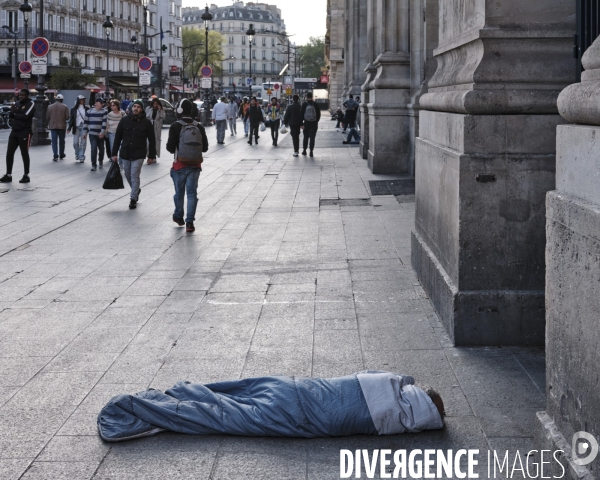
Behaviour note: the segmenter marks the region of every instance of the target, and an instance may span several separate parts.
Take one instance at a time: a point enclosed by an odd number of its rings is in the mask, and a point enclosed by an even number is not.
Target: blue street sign
[[[39,57],[43,57],[47,55],[49,51],[49,43],[47,39],[42,37],[38,37],[33,40],[31,44],[31,51],[34,56]]]
[[[246,84],[247,86],[251,86],[253,83],[252,79],[251,77],[247,77],[246,80]]]

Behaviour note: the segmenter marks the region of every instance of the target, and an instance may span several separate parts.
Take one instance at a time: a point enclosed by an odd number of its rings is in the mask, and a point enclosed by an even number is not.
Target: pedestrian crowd
[[[141,100],[130,101],[129,95],[121,101],[97,96],[92,106],[88,106],[84,95],[79,95],[71,108],[64,104],[62,95],[58,93],[54,103],[48,106],[46,118],[50,132],[54,163],[65,158],[66,134],[72,134],[75,162],[84,163],[88,141],[92,172],[103,168],[105,158],[118,164],[131,188],[129,208],[136,209],[141,191],[140,177],[143,164],[152,165],[160,158],[162,133],[166,115],[160,99],[153,97],[146,108]],[[269,128],[273,146],[277,147],[280,132],[287,133],[288,127],[292,138],[295,158],[300,154],[300,132],[304,133],[302,155],[314,156],[315,140],[321,115],[320,110],[309,91],[302,105],[298,95],[293,95],[293,102],[287,107],[275,97],[264,107],[256,97],[248,98],[223,97],[212,105],[212,119],[216,126],[217,144],[224,145],[227,127],[231,136],[237,136],[237,119],[241,118],[249,145],[258,144],[259,134]],[[176,107],[178,120],[170,125],[166,148],[174,157],[171,173],[175,192],[173,221],[190,232],[194,231],[198,181],[202,170],[203,154],[207,152],[209,144],[204,127],[196,121],[198,114],[198,103],[184,98]],[[29,147],[33,133],[32,120],[35,114],[34,104],[27,89],[20,89],[18,101],[11,108],[12,131],[9,136],[6,157],[6,174],[0,178],[0,183],[11,183],[15,151],[20,150],[24,166],[24,174],[19,183],[29,183],[30,166]],[[184,201],[187,196],[187,210],[184,214]]]

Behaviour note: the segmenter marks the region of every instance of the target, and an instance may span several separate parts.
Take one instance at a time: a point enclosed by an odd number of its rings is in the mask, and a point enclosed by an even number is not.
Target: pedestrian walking
[[[166,116],[165,112],[159,99],[154,97],[149,107],[147,107],[145,112],[147,117],[151,122],[154,128],[155,139],[156,145],[156,157],[160,157],[161,146],[161,142],[163,123]],[[156,159],[152,160],[149,158],[147,162],[148,165],[152,164],[157,162]]]
[[[284,125],[290,128],[290,134],[292,138],[294,151],[293,157],[299,157],[299,140],[302,124],[303,126],[302,107],[299,101],[299,95],[293,95],[293,103],[287,107],[284,118]]]
[[[277,146],[278,140],[279,130],[281,123],[281,114],[280,107],[275,96],[271,100],[271,104],[267,107],[266,116],[269,121],[269,125],[271,130],[271,134],[273,142],[273,146]]]
[[[104,106],[104,100],[99,96],[95,101],[94,108],[90,108],[86,113],[85,120],[83,128],[84,132],[84,138],[89,135],[91,159],[92,165],[91,171],[97,171],[97,159],[98,161],[98,167],[102,170],[105,150],[104,133],[106,129],[106,124],[107,112]]]
[[[131,104],[130,95],[126,95],[124,99],[122,101],[120,105],[120,110],[126,113],[128,109],[129,109]]]
[[[264,123],[264,119],[262,111],[255,98],[252,98],[249,108],[247,110],[245,120],[249,122],[249,139],[248,144],[252,146],[252,136],[254,135],[255,139],[255,143],[258,144],[259,133],[259,129],[260,123]]]
[[[220,102],[214,104],[212,112],[212,120],[216,123],[217,141],[218,144],[224,144],[225,132],[227,128],[227,122],[229,114],[229,107],[227,103],[225,97],[221,97]]]
[[[231,136],[237,135],[237,125],[238,106],[234,98],[230,98],[230,102],[228,105],[228,119]]]
[[[197,194],[198,181],[201,172],[202,156],[208,149],[208,141],[204,127],[191,117],[192,101],[185,99],[180,102],[181,118],[170,126],[166,149],[175,155],[174,160],[170,174],[174,184],[175,191],[174,200],[175,209],[172,220],[180,226],[186,225],[186,232],[195,232],[194,222],[198,199]],[[184,220],[184,199],[187,195],[187,214]]]
[[[302,155],[307,155],[307,146],[310,150],[310,157],[313,157],[313,152],[315,144],[315,140],[321,115],[319,107],[313,100],[313,95],[311,91],[306,94],[306,102],[302,105],[301,114],[303,121],[303,148]]]
[[[57,94],[55,103],[47,107],[46,119],[48,123],[48,128],[51,133],[51,141],[53,153],[53,161],[58,161],[59,157],[62,161],[66,157],[65,152],[65,139],[67,127],[67,123],[70,118],[70,112],[68,107],[62,103],[64,98],[62,94]]]
[[[109,145],[108,148],[108,155],[109,157],[114,144],[114,140],[116,135],[116,131],[119,123],[126,114],[120,107],[118,100],[111,100],[110,105],[110,110],[107,115],[107,120],[106,125],[105,136],[108,140]],[[119,165],[122,170],[123,168],[123,162],[119,157]]]
[[[83,95],[79,95],[74,106],[71,108],[69,125],[68,126],[67,133],[73,133],[73,146],[75,154],[75,158],[76,162],[83,163],[85,160],[86,143],[84,125],[87,112],[89,108],[85,103],[85,98]]]
[[[12,173],[15,151],[19,148],[22,156],[24,167],[24,174],[19,183],[30,183],[29,173],[30,165],[29,149],[32,132],[32,121],[34,114],[34,104],[29,97],[29,89],[21,89],[19,92],[19,101],[14,104],[11,108],[9,116],[12,122],[12,129],[8,139],[6,158],[6,173],[0,180],[1,183],[8,183],[12,182]]]
[[[124,172],[131,189],[129,209],[135,209],[141,192],[140,183],[140,175],[143,164],[146,157],[152,160],[156,158],[156,143],[153,124],[145,116],[143,101],[135,100],[131,107],[132,114],[124,117],[118,124],[112,150],[112,161],[117,162],[119,157],[123,160]]]
[[[244,97],[243,101],[240,105],[239,110],[239,114],[242,119],[244,123],[244,130],[246,138],[248,136],[249,128],[249,121],[246,120],[246,117],[247,111],[249,107],[249,102],[248,97]]]

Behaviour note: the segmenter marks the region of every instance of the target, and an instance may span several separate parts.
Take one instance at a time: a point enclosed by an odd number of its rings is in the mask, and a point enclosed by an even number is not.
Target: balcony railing
[[[58,42],[78,46],[82,46],[102,49],[106,49],[106,38],[99,38],[87,35],[73,34],[44,29],[44,37],[51,42]],[[110,39],[110,50],[128,52],[132,52],[132,44],[128,42],[121,42]],[[38,28],[28,28],[27,34],[29,42],[41,34]],[[0,29],[0,39],[13,39],[6,29]],[[25,36],[25,28],[17,28],[18,39],[23,40]]]

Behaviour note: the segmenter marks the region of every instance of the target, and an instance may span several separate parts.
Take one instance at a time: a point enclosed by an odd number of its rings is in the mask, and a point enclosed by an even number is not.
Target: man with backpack
[[[174,201],[175,209],[172,220],[180,226],[186,225],[186,231],[190,233],[195,231],[194,223],[197,204],[197,188],[203,160],[202,154],[208,150],[208,141],[204,127],[191,118],[192,104],[189,100],[183,99],[180,104],[177,111],[181,113],[181,118],[170,126],[166,149],[176,156],[170,173],[175,189]],[[187,217],[184,220],[184,198],[187,194]]]
[[[142,100],[136,100],[132,103],[131,110],[132,114],[122,118],[117,127],[112,149],[113,162],[118,162],[119,156],[123,160],[124,172],[131,189],[129,209],[135,209],[141,192],[140,183],[140,173],[146,156],[150,160],[156,160],[156,143],[153,123],[146,116]]]
[[[294,151],[293,156],[298,158],[299,154],[299,141],[300,133],[303,122],[302,112],[302,107],[299,101],[299,95],[293,95],[293,103],[286,108],[284,119],[284,125],[289,126],[290,130],[290,134],[292,138]]]
[[[315,144],[315,140],[321,115],[319,107],[313,100],[313,95],[311,91],[306,94],[306,101],[301,108],[301,114],[303,121],[303,129],[304,133],[303,138],[303,148],[302,155],[307,155],[307,147],[310,147],[310,157],[313,157],[313,152]]]

